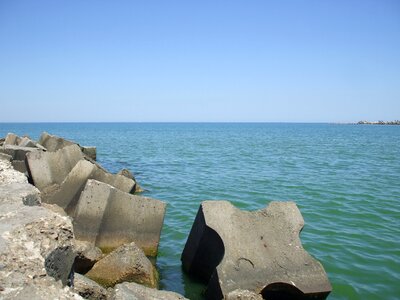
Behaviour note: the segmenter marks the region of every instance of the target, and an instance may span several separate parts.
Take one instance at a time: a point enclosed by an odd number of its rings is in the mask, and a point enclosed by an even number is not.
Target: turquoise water
[[[14,132],[20,135],[28,134],[37,139],[43,130],[74,140],[84,145],[96,145],[98,150],[98,161],[113,173],[122,168],[131,169],[143,187],[149,191],[144,194],[168,202],[167,214],[162,234],[157,264],[160,271],[162,288],[177,291],[192,299],[199,299],[203,286],[188,279],[181,271],[180,255],[201,200],[216,199],[229,200],[242,209],[251,210],[262,208],[272,200],[295,200],[306,222],[301,237],[304,247],[324,265],[334,289],[328,299],[400,299],[400,127],[320,124],[182,124],[164,123],[38,124],[10,124],[0,123],[0,135],[4,136],[8,132]]]

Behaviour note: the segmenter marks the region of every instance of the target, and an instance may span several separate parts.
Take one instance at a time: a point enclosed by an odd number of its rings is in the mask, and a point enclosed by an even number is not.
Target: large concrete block
[[[74,223],[74,232],[77,239],[82,240],[90,241],[105,252],[109,252],[123,244],[134,241],[148,256],[156,256],[165,213],[166,204],[158,200],[133,195],[126,193],[107,184],[94,180],[89,179],[81,195],[75,210]]]
[[[18,145],[21,140],[22,139],[13,133],[8,133],[4,141],[4,145]]]
[[[74,216],[75,207],[88,179],[95,179],[102,182],[107,183],[125,192],[129,192],[134,188],[135,184],[133,180],[121,175],[116,175],[108,173],[103,169],[98,167],[97,165],[82,158],[74,167],[61,184],[57,185],[57,184],[43,190],[43,202],[52,204],[56,204],[64,209],[70,216]]]
[[[19,146],[26,147],[31,147],[36,148],[36,142],[35,142],[28,137],[23,137],[18,144]]]
[[[88,146],[81,146],[77,143],[74,142],[55,135],[51,135],[47,132],[43,132],[40,138],[38,143],[44,147],[50,152],[54,152],[68,146],[74,145],[78,145],[81,149],[81,150],[85,155],[91,159],[96,160],[96,147]]]
[[[25,158],[26,154],[31,152],[33,151],[37,151],[37,149],[30,147],[24,147],[16,145],[9,145],[7,144],[3,146],[2,151],[2,152],[11,156],[13,160],[25,160]]]
[[[184,270],[208,283],[206,299],[220,299],[227,297],[229,293],[237,289],[246,290],[261,294],[266,299],[325,299],[332,289],[326,274],[321,264],[307,253],[302,247],[299,234],[304,225],[304,221],[299,210],[294,202],[272,202],[262,210],[250,212],[239,210],[227,201],[205,201],[201,205],[182,254],[182,261]]]
[[[54,152],[68,146],[75,145],[77,144],[73,142],[57,136],[48,134],[47,132],[43,132],[39,139],[38,143],[44,147],[50,152]]]
[[[66,177],[75,165],[79,161],[84,157],[78,145],[75,144],[61,149],[55,152],[34,151],[27,154],[28,169],[35,185],[41,191],[47,187],[56,184],[60,184]]]

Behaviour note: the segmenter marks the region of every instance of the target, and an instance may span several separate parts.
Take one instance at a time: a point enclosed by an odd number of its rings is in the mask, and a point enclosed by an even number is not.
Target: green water
[[[400,299],[400,126],[374,126],[319,124],[196,124],[130,123],[114,124],[110,123],[88,124],[0,124],[0,135],[11,131],[21,135],[27,133],[36,139],[43,130],[72,139],[84,144],[98,146],[98,161],[111,171],[115,172],[122,168],[128,168],[134,171],[138,180],[147,191],[145,195],[166,201],[168,205],[157,262],[160,271],[162,288],[179,292],[191,299],[201,299],[201,292],[204,286],[189,279],[181,271],[180,255],[201,200],[218,199],[229,200],[242,209],[251,210],[262,208],[272,200],[294,200],[299,207],[306,222],[301,237],[304,247],[323,264],[333,286],[329,299]]]

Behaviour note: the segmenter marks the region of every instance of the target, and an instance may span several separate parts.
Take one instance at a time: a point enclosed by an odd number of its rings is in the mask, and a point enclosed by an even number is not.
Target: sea
[[[132,171],[140,185],[146,190],[142,195],[166,201],[167,209],[156,263],[160,274],[160,288],[178,292],[190,299],[202,299],[205,285],[192,279],[182,272],[180,257],[200,204],[203,200],[228,200],[241,210],[256,210],[264,208],[271,201],[295,201],[303,216],[305,224],[300,236],[304,248],[324,266],[334,290],[327,299],[400,299],[400,126],[355,125],[345,124],[255,123],[0,123],[0,137],[10,132],[38,139],[42,131],[61,136],[83,145],[96,146],[98,162],[111,172],[126,168]]]

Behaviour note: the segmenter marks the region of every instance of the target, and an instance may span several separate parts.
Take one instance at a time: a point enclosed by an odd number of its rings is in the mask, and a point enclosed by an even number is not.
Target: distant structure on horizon
[[[366,121],[362,120],[364,121],[360,121],[356,124],[363,125],[400,125],[400,120],[390,121],[372,121],[374,122],[368,121]]]

